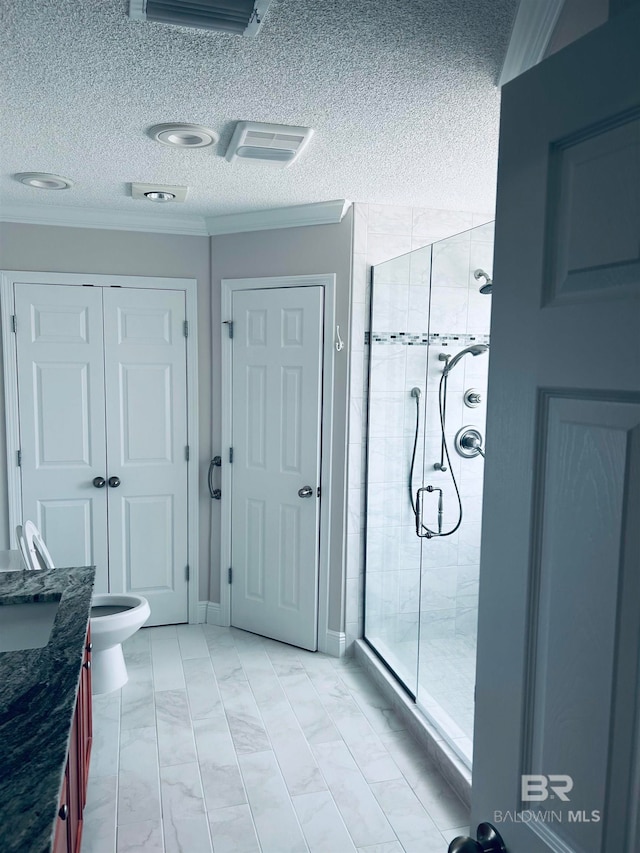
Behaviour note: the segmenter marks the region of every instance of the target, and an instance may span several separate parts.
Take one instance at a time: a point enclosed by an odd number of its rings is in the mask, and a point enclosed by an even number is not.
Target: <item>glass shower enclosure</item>
[[[370,323],[367,452],[365,602],[365,639],[464,761],[471,766],[480,547],[493,245],[493,222],[483,225],[373,267]]]

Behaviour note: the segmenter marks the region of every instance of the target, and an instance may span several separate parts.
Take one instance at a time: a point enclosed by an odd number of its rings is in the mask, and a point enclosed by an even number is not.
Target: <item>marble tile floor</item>
[[[124,646],[130,678],[123,690],[94,698],[94,739],[81,853],[303,853],[444,853],[451,838],[467,832],[468,812],[353,659],[338,659],[301,650],[234,629],[202,625],[142,629]]]
[[[444,730],[444,734],[455,740],[464,738],[469,759],[471,755],[474,721],[474,694],[476,663],[476,638],[464,635],[420,640],[419,664],[417,660],[417,641],[392,641],[378,636],[370,638],[371,643],[408,686],[415,688],[418,667],[418,702],[428,709]]]

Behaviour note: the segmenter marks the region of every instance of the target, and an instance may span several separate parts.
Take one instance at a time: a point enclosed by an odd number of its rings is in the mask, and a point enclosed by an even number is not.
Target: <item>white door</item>
[[[640,338],[640,6],[621,15],[506,86],[503,92],[498,191],[480,600],[472,822],[488,820],[497,826],[510,853],[553,851],[589,853],[631,853],[640,847]]]
[[[152,625],[187,621],[187,477],[185,297],[182,291],[17,284],[15,297],[23,517],[35,519],[57,565],[97,564],[95,592],[135,592],[149,598]]]
[[[318,564],[320,497],[321,390],[323,343],[323,287],[311,286],[233,292],[232,414],[233,454],[232,477],[232,558],[231,625],[308,649],[317,649]]]
[[[112,288],[104,288],[105,363],[110,592],[127,591],[142,595],[149,601],[151,609],[150,625],[188,621],[187,538],[187,518],[186,339],[184,335],[185,295],[182,291]]]
[[[15,284],[15,304],[20,432],[23,519],[34,519],[57,564],[67,566],[96,564],[96,591],[108,591],[107,489],[93,486],[93,478],[106,476],[106,439],[104,409],[104,375],[102,291],[94,287]]]

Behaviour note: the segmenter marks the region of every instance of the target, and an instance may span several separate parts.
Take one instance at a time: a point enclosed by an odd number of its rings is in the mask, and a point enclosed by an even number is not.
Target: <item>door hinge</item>
[[[188,582],[190,579],[190,566],[187,564],[185,568],[185,573],[186,581]]]
[[[317,497],[320,498],[321,494],[321,488],[319,485],[317,488]]]
[[[223,321],[225,325],[226,324],[228,328],[228,336],[231,340],[234,336],[233,332],[233,328],[234,324],[233,321]]]
[[[183,326],[184,337],[187,338],[189,334],[189,322],[185,319]]]
[[[190,449],[189,445],[186,445],[185,448],[185,457],[186,461],[189,461],[190,457]]]
[[[228,570],[228,583],[231,584],[232,584],[232,567],[229,567]]]
[[[22,454],[21,450],[18,450],[16,454],[17,458],[17,466],[20,467],[21,467],[22,458]]]
[[[16,333],[17,329],[17,324],[16,315],[14,314],[11,319],[12,325],[12,329],[13,333]]]
[[[233,447],[230,447],[229,450],[229,463],[233,463]]]

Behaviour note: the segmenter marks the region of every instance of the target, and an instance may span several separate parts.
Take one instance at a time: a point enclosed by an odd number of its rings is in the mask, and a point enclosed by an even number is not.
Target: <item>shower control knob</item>
[[[472,458],[479,455],[484,456],[482,435],[479,429],[473,426],[463,426],[455,436],[454,445],[459,455],[468,458]]]
[[[464,401],[465,405],[471,408],[477,407],[482,401],[481,393],[477,389],[471,388],[464,393]]]

